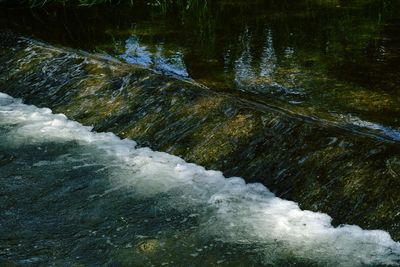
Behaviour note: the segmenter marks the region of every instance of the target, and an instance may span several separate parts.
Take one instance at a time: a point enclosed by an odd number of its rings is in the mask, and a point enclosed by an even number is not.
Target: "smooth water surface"
[[[400,128],[400,2],[395,0],[307,1],[264,1],[253,0],[249,1],[194,1],[190,6],[156,7],[151,6],[79,8],[55,8],[26,10],[16,9],[1,9],[0,27],[35,36],[51,43],[111,54],[133,64],[141,64],[174,75],[200,82],[215,90],[227,92],[239,97],[276,105],[309,114],[330,114],[347,123],[366,121],[385,131],[394,131]]]

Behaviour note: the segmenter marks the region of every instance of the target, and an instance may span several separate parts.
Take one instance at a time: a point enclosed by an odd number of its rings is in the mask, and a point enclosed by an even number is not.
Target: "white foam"
[[[131,187],[145,196],[151,196],[160,193],[169,193],[173,196],[166,205],[179,209],[185,209],[197,207],[207,207],[208,212],[200,213],[204,217],[199,230],[206,235],[213,236],[224,242],[236,244],[257,245],[261,254],[265,252],[265,262],[272,261],[274,257],[273,248],[279,254],[285,253],[298,258],[310,259],[325,265],[338,266],[357,266],[378,264],[400,265],[400,244],[393,241],[388,233],[380,230],[368,231],[356,226],[346,225],[336,228],[331,225],[331,218],[325,214],[301,210],[296,203],[278,198],[261,184],[245,184],[244,180],[238,177],[226,178],[219,171],[208,171],[198,165],[190,164],[179,158],[165,153],[152,151],[147,148],[136,148],[136,142],[129,140],[122,140],[111,133],[95,133],[91,128],[69,120],[62,114],[54,114],[49,110],[23,104],[19,101],[5,94],[0,93],[0,124],[15,124],[10,141],[15,142],[72,141],[92,145],[114,157],[119,167],[119,171],[112,177],[119,186]]]

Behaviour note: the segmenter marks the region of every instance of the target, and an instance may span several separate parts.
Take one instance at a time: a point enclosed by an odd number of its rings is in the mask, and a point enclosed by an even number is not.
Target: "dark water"
[[[147,148],[135,148],[135,141],[120,139],[113,134],[92,132],[90,128],[69,120],[63,115],[53,115],[50,110],[25,105],[0,92],[0,154],[3,159],[0,165],[0,192],[2,196],[0,226],[0,265],[45,266],[344,266],[398,266],[400,262],[400,243],[395,243],[385,231],[366,231],[357,226],[343,225],[336,228],[332,227],[330,217],[325,214],[300,210],[296,203],[280,199],[260,184],[245,184],[241,178],[224,178],[220,172],[208,171],[201,167],[165,153],[151,151]]]
[[[310,1],[252,1],[221,1],[197,3],[187,7],[171,7],[165,10],[161,7],[136,6],[131,8],[124,7],[72,8],[52,8],[27,10],[2,8],[0,19],[0,27],[34,36],[49,42],[82,49],[107,53],[121,58],[130,63],[141,64],[203,83],[215,90],[228,92],[240,97],[301,110],[305,113],[336,117],[350,123],[367,125],[362,120],[378,124],[366,126],[391,131],[399,128],[400,106],[400,2],[392,0]]]
[[[200,82],[237,100],[252,100],[238,107],[238,119],[225,125],[221,114],[236,116],[224,110],[213,113],[209,108],[217,94],[210,94],[208,100],[193,111],[214,118],[216,126],[203,129],[229,129],[205,141],[205,150],[196,151],[203,156],[221,153],[222,143],[233,144],[231,159],[243,162],[249,172],[262,170],[266,160],[274,171],[264,173],[284,186],[294,180],[294,195],[316,194],[307,207],[326,205],[333,215],[355,213],[350,221],[379,228],[386,219],[391,222],[384,230],[397,231],[396,188],[398,181],[398,152],[400,103],[400,1],[345,1],[256,1],[236,2],[223,1],[169,9],[140,6],[132,8],[121,7],[21,9],[0,8],[0,28],[42,39],[52,44],[105,53],[132,64],[140,64],[166,74]],[[54,116],[49,111],[26,106],[1,93],[0,98],[0,192],[0,264],[82,266],[160,266],[215,266],[399,266],[399,246],[384,231],[365,231],[356,226],[333,227],[328,215],[300,210],[296,203],[279,199],[260,184],[245,185],[240,178],[226,179],[218,172],[210,172],[169,155],[135,147],[134,143],[109,134],[98,134],[61,116]],[[195,97],[191,86],[177,103],[164,101],[175,97],[170,90],[167,96],[151,96],[153,91],[143,90],[142,96],[133,93],[137,88],[121,85],[121,91],[128,96],[109,94],[122,78],[148,75],[132,72],[115,62],[114,73],[87,69],[79,74],[89,61],[70,52],[43,47],[39,44],[19,52],[3,65],[16,67],[2,70],[1,91],[31,96],[30,102],[48,103],[85,121],[106,124],[101,130],[117,130],[128,125],[109,126],[120,118],[128,124],[157,128],[157,122],[165,121],[166,127],[155,135],[166,147],[182,146],[188,154],[197,144],[172,141],[181,140],[173,128],[191,127],[189,115],[146,122],[146,112],[158,115],[183,109],[182,103]],[[250,116],[240,116],[256,102],[319,119],[328,119],[344,127],[345,132],[324,124],[310,123],[286,114],[270,116],[272,135],[268,131],[255,141],[250,130],[243,132],[249,138],[242,144],[236,140],[245,126],[263,129],[266,120],[253,120],[251,114],[258,106],[252,106]],[[74,99],[59,97],[57,88],[68,89],[70,94],[81,88],[74,85],[89,80],[86,93],[93,89],[94,94]],[[351,125],[377,130],[390,139],[367,138],[364,131],[353,135]],[[256,148],[260,141],[271,150],[256,151],[261,159],[254,167],[245,148]],[[145,103],[146,97],[152,105],[152,112],[138,104],[138,122],[131,116],[137,101]],[[336,174],[344,165],[351,175],[340,180]],[[76,74],[75,80],[63,81],[63,77]],[[302,194],[302,183],[313,184]],[[153,137],[145,130],[135,136]],[[207,135],[201,130],[197,143]],[[286,151],[298,151],[295,159]],[[303,143],[297,140],[302,135],[308,136]],[[90,78],[106,82],[92,84]],[[237,157],[241,148],[247,156]],[[55,62],[63,62],[64,66],[51,66]],[[302,167],[309,157],[311,166]],[[177,81],[177,87],[189,86]],[[393,149],[383,149],[390,143]],[[64,71],[75,67],[75,72]],[[158,88],[162,81],[157,77]]]

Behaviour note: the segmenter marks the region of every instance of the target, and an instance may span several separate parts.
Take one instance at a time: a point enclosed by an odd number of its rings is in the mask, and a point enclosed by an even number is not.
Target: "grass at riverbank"
[[[72,5],[89,6],[105,4],[121,4],[128,5],[141,4],[145,4],[155,6],[165,7],[170,5],[177,4],[179,5],[182,4],[186,6],[191,6],[200,3],[206,4],[207,2],[206,0],[200,1],[202,0],[20,0],[18,1],[0,0],[0,3],[5,2],[12,2],[23,5],[28,5],[32,7],[38,7],[48,5]]]
[[[123,4],[127,3],[133,5],[135,1],[136,0],[25,0],[20,2],[23,4],[28,4],[32,7],[36,7],[53,4],[72,5],[90,6],[100,4],[112,3],[119,4]]]

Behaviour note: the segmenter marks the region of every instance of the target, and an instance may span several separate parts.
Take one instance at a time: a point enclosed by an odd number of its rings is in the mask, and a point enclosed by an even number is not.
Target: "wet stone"
[[[0,166],[3,166],[15,160],[15,157],[4,152],[0,151]]]
[[[387,160],[387,168],[389,173],[395,178],[400,178],[400,158],[396,158],[398,157]]]
[[[97,131],[112,132],[121,137],[135,140],[139,145],[181,156],[185,160],[209,168],[223,171],[226,176],[241,176],[249,182],[260,182],[281,197],[298,202],[301,208],[327,213],[338,223],[356,224],[369,229],[382,229],[390,232],[395,239],[400,239],[400,226],[396,224],[400,198],[398,185],[400,142],[380,131],[365,127],[362,121],[346,122],[328,114],[292,106],[277,107],[274,103],[262,103],[213,91],[197,83],[161,74],[136,65],[130,65],[81,52],[58,48],[31,40],[24,40],[27,49],[11,51],[0,58],[0,87],[4,93],[20,98],[26,103],[50,108],[56,113],[63,113],[69,118],[92,127]],[[9,162],[14,158],[3,155],[1,162]],[[73,193],[78,195],[86,190],[78,190]]]
[[[141,243],[137,245],[137,250],[141,252],[142,253],[153,253],[157,250],[159,246],[159,242],[158,241],[154,239],[149,239],[151,240],[146,240],[141,242]]]

